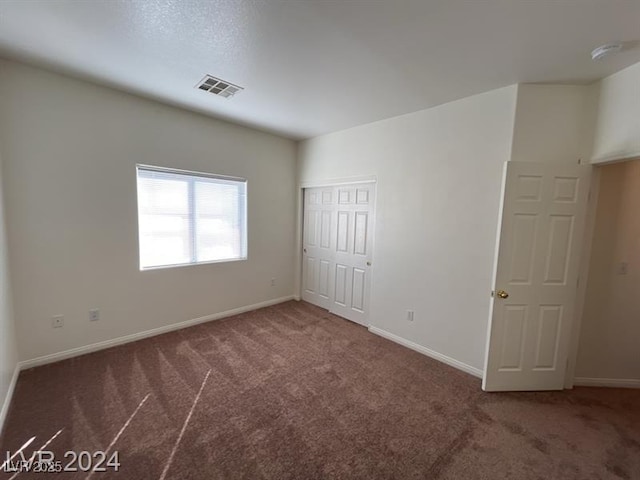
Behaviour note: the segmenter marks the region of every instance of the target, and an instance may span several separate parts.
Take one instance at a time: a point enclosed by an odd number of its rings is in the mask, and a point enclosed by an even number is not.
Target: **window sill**
[[[149,271],[178,268],[197,266],[206,265],[226,263],[231,263],[243,261],[247,261],[248,257],[241,257],[243,258],[231,259],[226,259],[210,261],[189,263],[174,264],[145,267],[140,267],[139,271],[144,272]]]

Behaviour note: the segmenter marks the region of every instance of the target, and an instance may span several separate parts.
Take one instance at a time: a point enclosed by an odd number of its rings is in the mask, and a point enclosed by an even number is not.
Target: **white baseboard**
[[[9,409],[11,401],[17,382],[20,371],[20,365],[16,364],[9,386],[0,411],[0,438],[3,431],[4,423],[8,414]]]
[[[370,325],[368,328],[370,332],[385,338],[399,344],[439,361],[453,367],[479,378],[482,378],[483,374],[482,370],[459,361],[423,346],[398,336],[387,331]]]
[[[43,356],[19,362],[18,366],[20,370],[24,370],[35,367],[90,353],[162,334],[186,328],[192,326],[211,321],[225,318],[247,312],[289,301],[295,299],[294,295],[282,297],[242,307],[173,324],[120,337]]]
[[[574,386],[595,387],[625,388],[640,388],[640,379],[627,379],[605,378],[574,377]]]

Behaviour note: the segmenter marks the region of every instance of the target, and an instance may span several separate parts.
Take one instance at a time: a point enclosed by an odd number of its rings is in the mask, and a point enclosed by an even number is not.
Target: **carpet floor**
[[[370,333],[366,329],[303,302],[290,302],[21,372],[0,444],[0,462],[35,436],[23,452],[27,457],[38,448],[52,451],[63,466],[73,460],[65,451],[106,452],[107,459],[118,451],[119,471],[106,467],[107,472],[19,473],[16,478],[173,479],[367,479],[640,479],[640,390],[580,388],[565,392],[488,394],[481,391],[480,380]],[[0,473],[0,478],[15,478],[15,473]]]

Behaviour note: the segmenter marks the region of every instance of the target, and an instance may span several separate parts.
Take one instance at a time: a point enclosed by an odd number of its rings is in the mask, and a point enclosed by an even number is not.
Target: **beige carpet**
[[[20,377],[0,445],[0,460],[35,435],[36,439],[24,450],[27,455],[53,438],[46,449],[54,451],[60,460],[67,450],[119,452],[120,471],[95,472],[92,479],[358,479],[640,479],[640,391],[578,388],[569,392],[488,394],[481,392],[479,380],[372,334],[365,329],[308,304],[291,302],[23,372]],[[20,473],[17,479],[88,478],[85,472],[54,474]]]

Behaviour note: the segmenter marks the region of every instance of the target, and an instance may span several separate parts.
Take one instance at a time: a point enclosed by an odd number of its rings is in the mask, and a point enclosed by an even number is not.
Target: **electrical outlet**
[[[407,310],[407,320],[411,322],[415,321],[414,320],[414,311],[412,310]]]
[[[64,316],[62,315],[56,315],[52,317],[52,327],[55,328],[60,328],[64,326]]]
[[[98,321],[100,318],[100,314],[99,309],[93,309],[89,310],[89,320],[92,321]]]
[[[276,279],[277,278],[273,277],[272,276],[270,284],[272,287],[275,286],[276,286]]]

